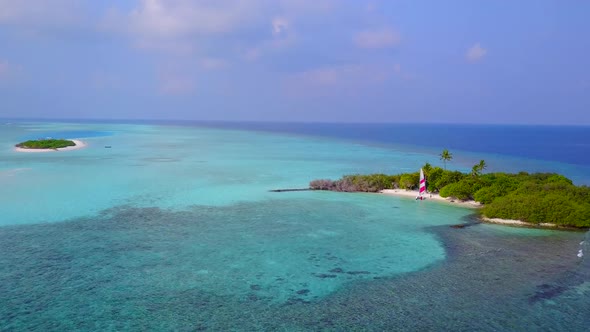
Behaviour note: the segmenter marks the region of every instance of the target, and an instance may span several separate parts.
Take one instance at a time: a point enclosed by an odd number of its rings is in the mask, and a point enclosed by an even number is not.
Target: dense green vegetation
[[[574,227],[590,227],[590,187],[574,185],[571,180],[561,175],[552,173],[533,173],[521,172],[516,174],[500,173],[482,174],[487,164],[482,160],[472,168],[472,172],[468,174],[444,169],[426,164],[422,167],[427,179],[427,190],[441,196],[462,200],[474,200],[483,204],[482,215],[491,218],[514,219],[532,223],[552,223],[558,225]],[[418,189],[419,172],[391,175],[382,174],[360,175],[347,175],[337,181],[325,180],[315,180],[310,183],[311,189],[351,192],[377,192],[384,189]]]
[[[53,149],[64,148],[70,146],[74,146],[76,145],[73,141],[61,139],[45,139],[41,140],[31,140],[20,143],[15,146],[20,148],[35,149]]]

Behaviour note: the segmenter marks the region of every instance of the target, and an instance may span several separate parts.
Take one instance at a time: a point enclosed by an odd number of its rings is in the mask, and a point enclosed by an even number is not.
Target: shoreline
[[[454,205],[471,208],[479,208],[483,206],[481,203],[471,200],[468,201],[454,200],[450,198],[443,198],[438,194],[428,193],[423,197],[427,200],[432,200],[440,202],[445,202]],[[418,195],[418,191],[398,189],[385,189],[378,192],[385,195],[393,196],[404,197],[410,197],[415,199]]]
[[[541,223],[537,224],[525,222],[520,220],[493,218],[486,217],[481,215],[477,218],[483,222],[487,223],[518,227],[532,228],[577,230],[577,228],[560,226],[552,223]],[[426,200],[433,200],[439,202],[445,202],[449,204],[475,209],[481,208],[484,204],[471,200],[467,201],[453,200],[449,198],[444,198],[437,194],[431,194],[429,193],[425,195]],[[405,197],[410,197],[415,199],[418,195],[419,192],[414,190],[392,189],[383,189],[379,193],[390,196]]]
[[[74,139],[70,140],[75,143],[75,146],[71,146],[63,148],[53,149],[34,149],[15,147],[14,150],[15,152],[36,153],[52,152],[63,151],[68,151],[81,149],[87,147],[86,143],[82,141]]]
[[[572,231],[580,231],[584,232],[589,230],[586,228],[578,228],[576,227],[559,225],[551,223],[541,223],[537,224],[524,222],[520,220],[508,219],[495,218],[491,218],[480,216],[479,219],[486,223],[502,225],[517,227],[531,228],[546,229],[563,230]]]

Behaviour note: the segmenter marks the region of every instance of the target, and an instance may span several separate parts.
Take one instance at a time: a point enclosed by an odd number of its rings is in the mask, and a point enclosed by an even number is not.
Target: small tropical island
[[[76,140],[54,139],[40,139],[38,140],[29,140],[15,145],[15,150],[19,152],[44,152],[55,151],[72,150],[81,148],[85,146],[83,142]]]
[[[473,166],[471,173],[447,170],[445,164],[453,158],[446,148],[440,156],[445,168],[435,167],[427,163],[421,167],[426,178],[427,198],[432,194],[453,201],[471,202],[480,207],[479,212],[483,220],[500,223],[504,220],[508,223],[535,226],[545,226],[586,229],[590,227],[590,186],[575,186],[571,180],[562,175],[551,173],[535,173],[521,172],[514,174],[500,172],[483,174],[487,166],[484,160]],[[419,172],[390,175],[382,174],[358,175],[347,175],[336,181],[324,179],[311,181],[310,190],[326,190],[344,192],[379,192],[394,193],[400,191],[416,196],[419,183]]]

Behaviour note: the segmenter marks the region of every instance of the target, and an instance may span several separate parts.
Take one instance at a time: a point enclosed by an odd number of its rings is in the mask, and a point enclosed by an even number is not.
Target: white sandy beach
[[[482,206],[479,202],[471,201],[467,201],[453,200],[449,198],[443,198],[438,194],[434,194],[428,193],[424,195],[426,200],[432,200],[450,203],[451,204],[472,208],[478,208]],[[383,189],[380,193],[387,195],[396,196],[416,198],[418,195],[418,191],[407,190],[399,189]]]
[[[556,228],[559,226],[558,225],[550,223],[544,223],[534,224],[525,222],[518,220],[509,219],[491,218],[483,217],[482,215],[481,219],[486,222],[498,224],[513,225],[517,226],[532,227],[552,228]]]
[[[480,216],[481,220],[488,223],[500,224],[513,226],[530,227],[553,228],[557,228],[557,225],[550,223],[546,223],[534,224],[525,222],[518,220],[494,218],[489,218]],[[426,200],[432,200],[439,201],[470,208],[479,208],[484,206],[480,203],[472,200],[468,201],[453,200],[449,198],[444,198],[437,194],[431,194],[429,193],[424,196]],[[406,197],[410,197],[415,199],[418,195],[418,191],[398,189],[386,189],[379,192],[386,195]]]
[[[81,149],[86,147],[88,145],[84,142],[79,140],[72,140],[75,144],[75,146],[65,147],[66,148],[52,149],[31,149],[15,147],[14,151],[18,152],[35,153],[51,152],[64,151],[68,151]]]

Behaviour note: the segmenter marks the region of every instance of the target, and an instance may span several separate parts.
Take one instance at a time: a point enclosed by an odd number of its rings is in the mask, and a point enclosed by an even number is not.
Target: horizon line
[[[463,122],[387,122],[354,122],[344,121],[340,122],[318,121],[304,121],[300,120],[296,121],[264,120],[208,120],[186,119],[128,118],[4,118],[0,117],[0,121],[33,122],[60,122],[64,123],[81,122],[122,122],[131,123],[138,122],[140,123],[145,122],[168,123],[166,124],[186,122],[184,123],[221,124],[236,124],[241,123],[264,124],[318,124],[341,125],[440,125],[463,126],[513,126],[536,127],[590,127],[590,124],[542,124],[520,123],[485,123]]]

